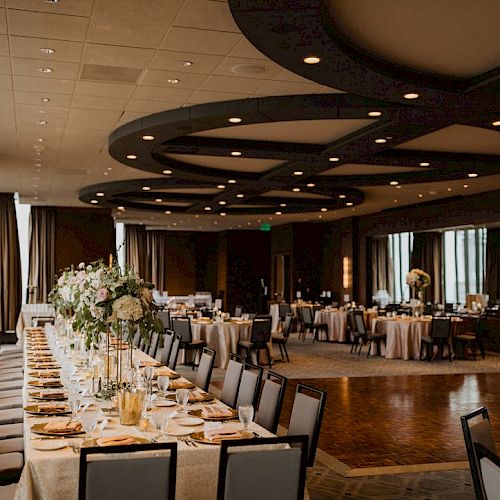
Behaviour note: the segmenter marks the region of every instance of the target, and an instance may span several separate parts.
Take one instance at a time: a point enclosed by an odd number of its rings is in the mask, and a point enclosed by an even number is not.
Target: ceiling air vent
[[[95,81],[101,81],[119,83],[124,83],[135,84],[143,70],[141,69],[124,67],[100,65],[88,64],[84,64],[80,76],[80,80]]]

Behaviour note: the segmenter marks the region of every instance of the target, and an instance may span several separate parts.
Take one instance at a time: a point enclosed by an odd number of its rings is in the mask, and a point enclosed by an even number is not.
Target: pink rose
[[[102,302],[108,299],[109,293],[107,289],[105,288],[101,288],[97,291],[96,298],[98,303],[101,302]]]

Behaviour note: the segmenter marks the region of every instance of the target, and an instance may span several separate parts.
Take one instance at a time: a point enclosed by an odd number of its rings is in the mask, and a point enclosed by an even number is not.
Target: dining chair
[[[463,354],[466,355],[467,349],[468,347],[475,362],[478,347],[483,360],[485,358],[485,354],[483,342],[483,338],[486,331],[486,324],[487,318],[485,314],[479,316],[474,318],[470,318],[465,327],[463,332],[460,333],[452,337],[453,350],[456,355],[459,346],[461,346],[463,350]]]
[[[477,459],[478,459],[481,479],[485,496],[488,500],[491,500],[500,498],[500,458],[497,454],[493,453],[485,447],[479,443],[474,443],[474,447]]]
[[[288,379],[285,377],[269,370],[266,377],[260,397],[259,406],[255,416],[255,422],[259,425],[265,428],[272,433],[276,434]]]
[[[302,325],[301,334],[302,332],[302,339],[304,342],[308,331],[313,333],[313,343],[318,339],[318,332],[321,330],[328,332],[328,327],[327,323],[314,323],[312,308],[310,307],[301,307]]]
[[[235,317],[241,317],[243,310],[243,306],[236,305],[238,306],[235,307],[234,316]]]
[[[196,355],[201,352],[204,347],[206,347],[206,341],[201,339],[192,339],[191,318],[175,317],[171,319],[173,331],[181,335],[181,344],[180,348],[184,349],[186,358],[188,350],[194,353],[193,355],[192,368],[196,367]]]
[[[166,366],[168,364],[170,355],[172,348],[174,338],[174,334],[173,330],[166,329],[163,335],[163,346],[158,348],[156,354],[155,359],[161,363],[161,364]]]
[[[252,320],[251,335],[250,340],[240,340],[238,344],[238,348],[245,351],[246,355],[246,359],[250,360],[250,354],[251,350],[257,350],[257,361],[259,358],[259,354],[261,350],[265,350],[267,355],[269,368],[272,364],[272,356],[268,344],[270,341],[271,336],[272,318],[269,314],[264,316],[258,316]]]
[[[14,452],[9,452],[0,454],[0,486],[8,485],[9,484],[18,482],[20,478],[24,464],[23,453],[18,451]]]
[[[245,361],[241,377],[236,403],[236,409],[241,405],[252,405],[255,409],[259,391],[263,372],[262,368]]]
[[[291,332],[292,324],[292,314],[288,312],[285,316],[282,331],[273,333],[271,339],[273,344],[278,345],[280,352],[282,361],[284,358],[284,354],[286,355],[286,359],[289,363],[289,357],[286,346],[289,336]]]
[[[326,399],[327,392],[304,384],[299,383],[296,387],[295,396],[289,423],[288,431],[288,435],[307,435],[309,438],[308,443],[307,466],[312,467],[314,463],[315,456],[323,415]]]
[[[368,344],[367,358],[369,357],[371,352],[372,344],[375,343],[377,347],[377,352],[380,356],[381,352],[381,342],[385,342],[386,338],[386,334],[380,333],[375,333],[367,330],[364,319],[364,312],[361,310],[354,310],[353,313],[355,331],[357,332],[361,341],[361,344],[359,348],[358,357],[361,353],[363,345]]]
[[[133,500],[144,497],[174,500],[176,486],[177,442],[132,445],[93,447],[82,447],[80,453],[79,484],[78,496],[79,500]]]
[[[178,356],[180,348],[181,340],[181,335],[174,332],[174,336],[172,346],[168,360],[168,362],[167,367],[173,370],[177,369],[176,368]]]
[[[487,500],[481,477],[479,461],[474,447],[474,443],[479,443],[491,452],[496,454],[496,448],[489,417],[487,407],[481,407],[460,417],[470,468],[472,479],[477,500]]]
[[[292,436],[239,440],[235,441],[221,440],[220,460],[217,493],[217,500],[269,500],[302,500],[304,496],[306,475],[307,436]]]
[[[170,313],[168,309],[164,310],[159,310],[157,313],[158,318],[161,320],[163,325],[164,329],[170,329],[171,327],[171,322]]]
[[[155,358],[158,345],[160,337],[160,334],[157,332],[152,332],[151,337],[150,345],[149,345],[147,353],[150,357]]]
[[[33,317],[31,321],[32,326],[37,327],[41,327],[47,325],[45,324],[49,324],[53,325],[56,318],[52,317]]]
[[[196,379],[194,384],[203,390],[203,391],[208,392],[211,379],[212,372],[215,361],[216,354],[215,350],[204,347],[202,353],[199,364]]]
[[[224,403],[233,408],[235,407],[239,387],[245,359],[232,353],[227,367],[220,399]]]
[[[142,336],[142,334],[139,326],[137,324],[135,327],[135,332],[132,343],[137,348],[139,348],[141,342]]]
[[[420,359],[422,359],[422,353],[425,347],[427,361],[428,359],[429,363],[433,357],[433,351],[434,345],[438,347],[438,355],[442,360],[443,356],[444,345],[448,347],[449,361],[452,362],[451,331],[451,318],[443,316],[433,316],[431,323],[431,330],[429,336],[423,335],[421,339]]]

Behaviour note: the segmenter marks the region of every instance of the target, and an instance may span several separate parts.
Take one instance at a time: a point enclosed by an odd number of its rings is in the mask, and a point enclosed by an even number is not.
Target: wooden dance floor
[[[328,395],[319,444],[319,448],[352,469],[432,464],[467,461],[459,417],[482,405],[488,408],[496,441],[500,444],[500,374],[484,373],[486,374],[406,376],[311,379],[302,382],[328,390]],[[280,424],[287,427],[297,380],[290,379]]]

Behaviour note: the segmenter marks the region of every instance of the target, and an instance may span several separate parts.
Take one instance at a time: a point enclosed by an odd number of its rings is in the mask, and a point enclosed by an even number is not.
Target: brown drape
[[[495,228],[487,230],[486,261],[486,275],[484,285],[484,292],[488,294],[490,302],[495,303],[496,300],[500,298],[500,228]]]
[[[43,303],[47,302],[47,296],[54,283],[56,270],[55,267],[55,210],[50,207],[44,207],[32,206],[30,213],[30,251],[29,255],[28,300],[29,303],[41,302]]]
[[[21,266],[16,214],[13,194],[5,193],[0,193],[0,283],[1,287],[0,294],[0,331],[15,329],[16,323],[20,312],[21,306],[22,285],[21,278]]]
[[[147,279],[153,283],[158,290],[162,291],[167,290],[166,261],[165,257],[166,249],[166,233],[163,231],[147,231],[146,237],[147,259]]]
[[[442,303],[444,295],[443,291],[442,268],[443,237],[441,232],[425,232],[423,233],[414,233],[413,238],[413,247],[410,261],[412,268],[417,268],[421,269],[429,274],[431,279],[431,283],[429,287],[424,290],[424,294],[425,300],[435,303]]]
[[[387,290],[390,296],[394,296],[393,268],[388,249],[388,236],[384,236],[382,237],[374,237],[369,239],[369,251],[371,255],[371,264],[372,294],[374,294],[379,290]]]
[[[140,225],[125,225],[125,261],[129,266],[133,267],[138,274],[145,280],[150,280],[146,274],[147,263],[146,246],[146,231],[144,227]]]

